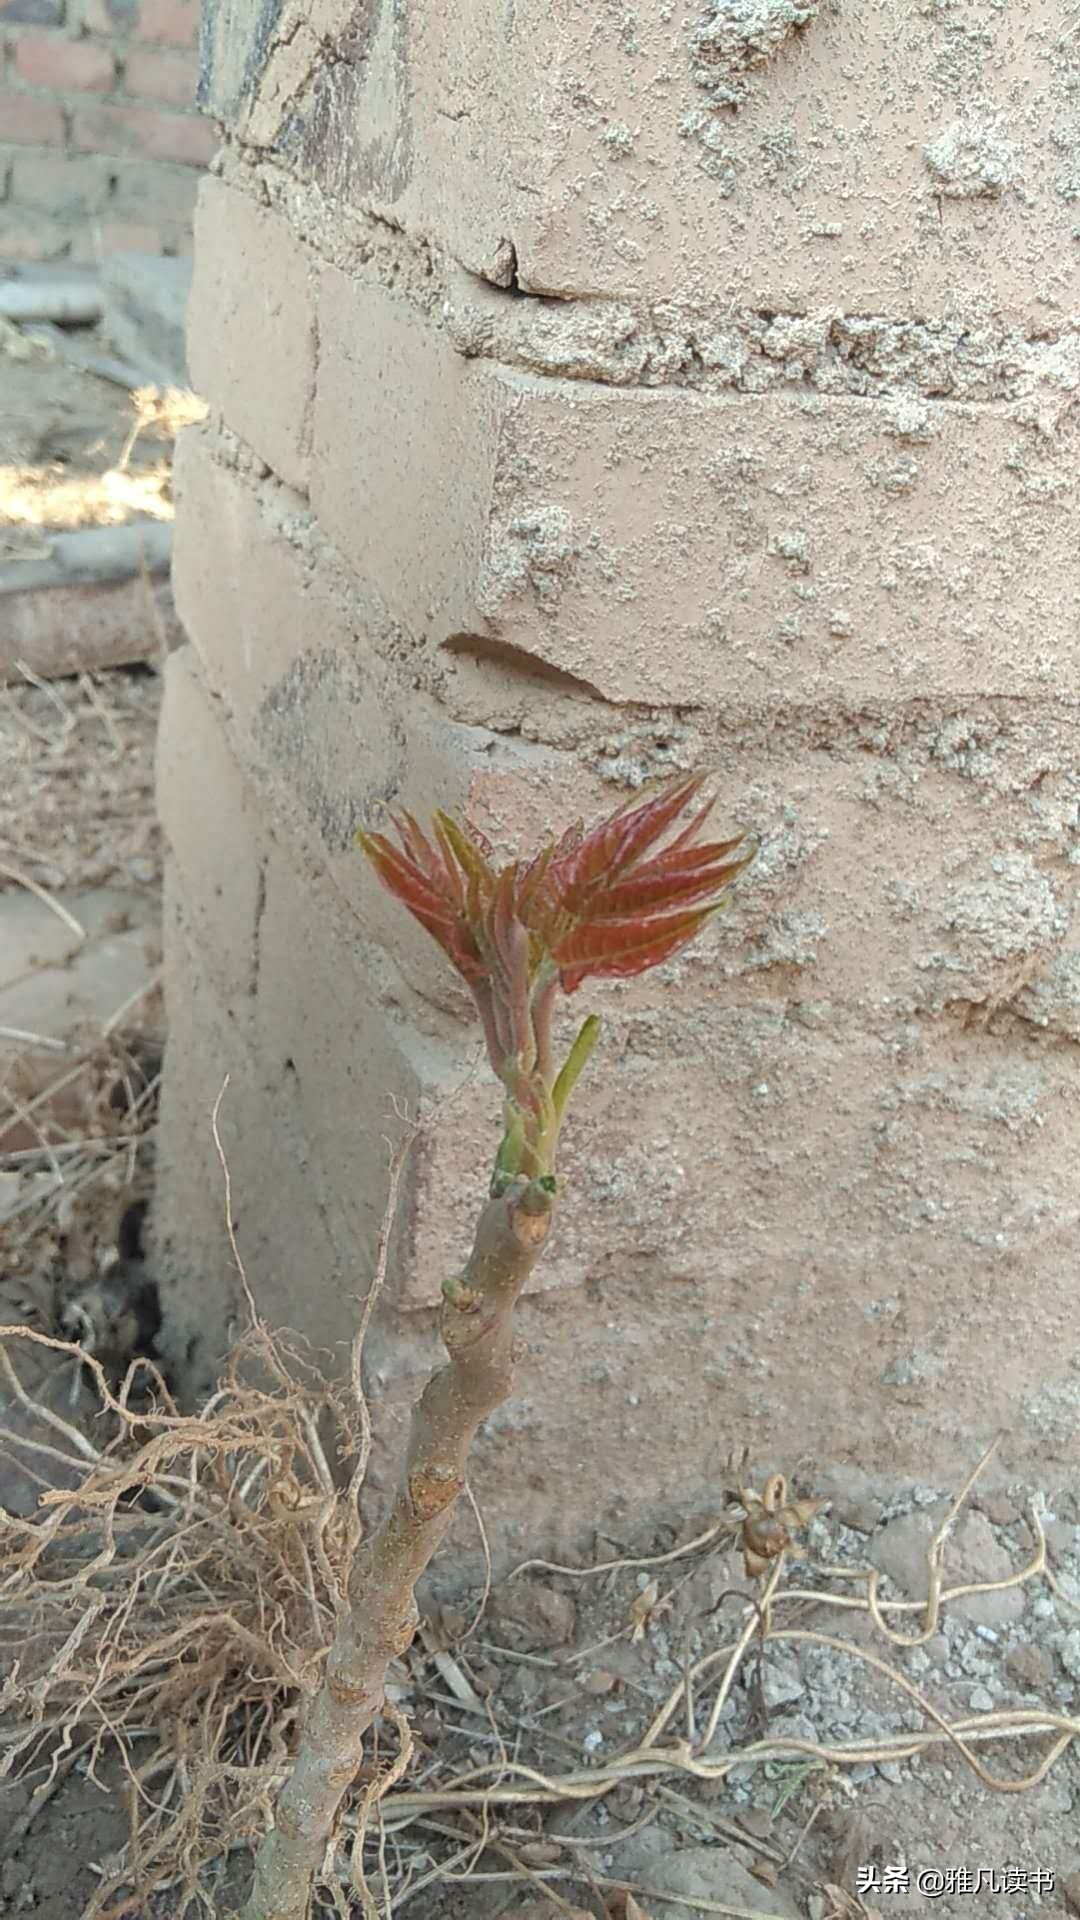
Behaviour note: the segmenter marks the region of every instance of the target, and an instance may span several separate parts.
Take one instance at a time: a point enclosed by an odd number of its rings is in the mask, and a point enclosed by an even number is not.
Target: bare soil
[[[984,1913],[996,1920],[1076,1908],[1080,1843],[1074,1811],[1080,1766],[1070,1749],[1038,1784],[1019,1794],[990,1791],[947,1741],[917,1759],[830,1765],[813,1757],[813,1745],[886,1744],[934,1726],[899,1683],[879,1675],[861,1656],[876,1653],[950,1719],[1019,1704],[1075,1713],[1079,1639],[1070,1602],[1038,1578],[945,1606],[939,1632],[917,1650],[902,1652],[827,1600],[782,1608],[785,1622],[835,1635],[848,1650],[773,1645],[745,1660],[706,1757],[716,1765],[766,1739],[804,1741],[806,1750],[748,1763],[716,1783],[673,1768],[640,1775],[626,1757],[639,1748],[654,1714],[679,1696],[661,1745],[702,1736],[720,1670],[685,1687],[685,1675],[731,1638],[750,1588],[730,1529],[692,1546],[717,1523],[714,1510],[636,1541],[596,1541],[591,1575],[535,1567],[495,1587],[478,1619],[482,1588],[459,1591],[447,1566],[433,1584],[453,1587],[452,1602],[427,1594],[425,1631],[395,1682],[417,1742],[405,1789],[486,1780],[494,1791],[489,1809],[446,1807],[395,1833],[394,1804],[387,1802],[387,1867],[398,1910],[433,1920],[551,1920],[568,1909],[600,1920],[631,1892],[650,1920],[723,1911],[859,1920],[867,1913]],[[0,1885],[9,1910],[69,1920],[93,1890],[93,1867],[124,1841],[123,1812],[86,1775],[79,1761],[9,1856]],[[944,1506],[944,1490],[836,1489],[830,1510],[810,1528],[808,1561],[791,1566],[785,1584],[833,1595],[845,1591],[824,1566],[884,1564],[926,1580],[926,1549]],[[979,1496],[946,1563],[950,1578],[1005,1579],[1030,1557],[1033,1531],[1021,1488]],[[499,1805],[499,1786],[588,1776],[624,1764],[626,1776],[598,1801]],[[1035,1769],[1049,1742],[1040,1738],[973,1745],[984,1766],[1012,1781]],[[1078,1590],[1077,1528],[1036,1502],[1051,1544],[1052,1575],[1069,1593]],[[209,1895],[209,1910],[223,1915],[244,1886],[243,1858],[232,1856]],[[978,1876],[979,1892],[919,1887],[926,1873]],[[16,1825],[28,1804],[19,1786],[8,1802]],[[169,1897],[135,1910],[167,1920]],[[897,1581],[883,1587],[883,1598],[913,1595]],[[859,1505],[858,1528],[837,1517]]]

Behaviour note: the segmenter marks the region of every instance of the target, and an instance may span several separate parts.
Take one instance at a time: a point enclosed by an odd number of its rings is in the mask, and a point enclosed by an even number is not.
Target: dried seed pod
[[[829,1502],[815,1497],[787,1501],[787,1486],[783,1474],[770,1476],[761,1496],[748,1489],[741,1490],[740,1497],[746,1516],[742,1524],[741,1537],[745,1570],[748,1577],[759,1577],[783,1553],[800,1554],[803,1550],[792,1536],[806,1526]]]

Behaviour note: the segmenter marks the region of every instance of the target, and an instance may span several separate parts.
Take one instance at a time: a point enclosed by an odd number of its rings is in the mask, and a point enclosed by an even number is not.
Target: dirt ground
[[[758,1646],[752,1631],[758,1583],[747,1580],[720,1484],[650,1537],[597,1541],[577,1571],[533,1565],[485,1595],[477,1564],[439,1564],[424,1594],[425,1631],[393,1682],[412,1725],[416,1752],[400,1791],[435,1795],[424,1808],[386,1802],[384,1849],[365,1856],[378,1904],[349,1912],[406,1912],[417,1920],[552,1920],[557,1913],[654,1920],[720,1912],[853,1920],[871,1912],[1024,1917],[1080,1908],[1080,1762],[1071,1743],[1054,1755],[1054,1732],[1080,1731],[1080,1507],[1073,1490],[1014,1486],[992,1469],[976,1484],[948,1539],[944,1584],[978,1587],[928,1620],[918,1608],[884,1617],[920,1643],[904,1649],[871,1625],[860,1568],[878,1567],[886,1600],[926,1602],[930,1542],[955,1489],[874,1483],[855,1473],[822,1475],[797,1462],[798,1490],[828,1499],[783,1578],[772,1625],[794,1636]],[[164,1029],[157,941],[161,848],[153,810],[153,750],[160,686],[154,664],[0,693],[0,755],[8,804],[0,828],[0,1094],[0,1285],[4,1315],[56,1330],[72,1297],[113,1270],[126,1212],[152,1189],[154,1107]],[[0,520],[6,556],[34,551],[44,529],[169,510],[167,445],[150,430],[133,443],[131,398],[41,355],[11,353],[0,353]],[[106,1747],[98,1763],[89,1746],[47,1757],[0,1787],[0,1913],[79,1920],[127,1836],[126,1792]],[[69,1359],[42,1365],[33,1390],[67,1417],[95,1418]],[[243,1853],[224,1857],[207,1881],[202,1912],[223,1914],[243,1883]],[[7,1438],[0,1449],[0,1503],[17,1509],[28,1482]],[[752,1628],[723,1703],[717,1697],[729,1642]],[[121,1910],[171,1920],[176,1898],[167,1891]],[[2,1680],[15,1684],[20,1648],[1,1621]],[[1044,1538],[1047,1564],[1013,1584]],[[48,1483],[48,1455],[37,1454],[37,1493]],[[8,1430],[18,1414],[6,1392],[0,1414]],[[0,1727],[0,1756],[11,1748],[11,1715]],[[154,1791],[183,1793],[183,1773]],[[963,1748],[941,1721],[968,1729]],[[28,899],[41,921],[18,921]]]
[[[708,1511],[645,1540],[595,1542],[594,1572],[528,1567],[484,1597],[482,1587],[460,1592],[444,1567],[425,1598],[426,1632],[395,1678],[394,1694],[411,1720],[416,1753],[403,1787],[443,1791],[446,1804],[406,1820],[387,1802],[386,1868],[397,1911],[438,1920],[553,1920],[556,1914],[677,1916],[729,1912],[849,1920],[877,1911],[1022,1916],[1080,1904],[1080,1843],[1074,1809],[1080,1770],[1070,1749],[1025,1793],[991,1791],[976,1778],[970,1756],[1007,1782],[1036,1771],[1050,1744],[1045,1734],[989,1740],[973,1735],[966,1759],[944,1737],[920,1756],[902,1757],[913,1737],[936,1730],[922,1702],[959,1724],[1015,1707],[1075,1713],[1080,1640],[1068,1594],[1080,1594],[1074,1507],[1037,1505],[1057,1592],[1041,1577],[1001,1587],[1030,1560],[1035,1533],[1024,1489],[974,1495],[946,1556],[946,1585],[982,1583],[994,1588],[944,1605],[938,1631],[904,1653],[837,1600],[866,1590],[824,1568],[888,1567],[882,1598],[925,1596],[929,1542],[947,1503],[930,1488],[909,1489],[903,1500],[853,1476],[809,1530],[807,1561],[792,1564],[782,1585],[822,1597],[776,1603],[776,1625],[799,1636],[820,1632],[836,1645],[798,1638],[748,1650],[710,1742],[705,1737],[725,1661],[714,1656],[735,1637],[750,1589],[733,1532]],[[0,1883],[11,1913],[29,1910],[53,1920],[78,1913],[124,1836],[121,1812],[77,1762],[19,1844],[11,1846]],[[208,1881],[209,1911],[224,1915],[243,1884],[243,1863],[235,1857]],[[466,1779],[492,1793],[488,1805],[455,1806]],[[651,1766],[641,1764],[651,1722],[667,1712]],[[176,1911],[166,1894],[131,1910],[164,1919]],[[603,1798],[570,1798],[600,1774],[609,1782]],[[743,1751],[747,1759],[724,1779],[700,1777]],[[10,1798],[15,1831],[29,1809],[19,1786]],[[544,1781],[566,1783],[560,1804],[542,1804]],[[889,1624],[915,1635],[923,1621],[917,1610]],[[829,1758],[816,1749],[862,1748],[867,1759]],[[763,1741],[793,1746],[762,1759]],[[508,1785],[520,1793],[516,1806],[499,1802]],[[867,1663],[874,1656],[892,1667],[891,1678]],[[366,1867],[378,1886],[374,1848]]]
[[[57,1330],[62,1303],[115,1257],[119,1220],[151,1180],[155,1061],[163,1040],[160,986],[160,839],[153,808],[153,752],[161,689],[156,660],[145,665],[47,683],[0,686],[0,759],[5,803],[0,821],[0,1317]],[[171,515],[171,432],[120,386],[68,366],[56,354],[0,321],[0,567],[40,556],[50,531]],[[75,1915],[96,1884],[89,1862],[122,1843],[127,1817],[93,1782],[76,1774],[23,1841],[19,1827],[33,1783],[5,1781],[0,1789],[0,1901],[3,1911]],[[26,1477],[6,1445],[0,1452],[0,1506],[17,1506]],[[6,1641],[0,1661],[0,1685],[18,1651]],[[81,343],[102,349],[108,344],[82,332]]]

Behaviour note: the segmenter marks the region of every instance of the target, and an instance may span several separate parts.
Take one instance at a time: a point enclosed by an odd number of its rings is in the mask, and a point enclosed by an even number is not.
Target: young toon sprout
[[[574,993],[589,979],[634,977],[672,957],[690,942],[722,904],[724,892],[757,851],[744,836],[714,842],[702,838],[712,802],[699,803],[704,779],[692,775],[625,805],[587,832],[580,823],[531,858],[496,867],[484,837],[439,812],[429,838],[407,812],[394,819],[395,834],[362,831],[357,838],[381,880],[437,941],[472,993],[504,1100],[504,1133],[464,1273],[444,1282],[440,1330],[448,1356],[414,1407],[403,1476],[388,1515],[356,1555],[322,1686],[309,1707],[292,1773],[277,1802],[274,1825],[259,1847],[245,1920],[303,1920],[333,1836],[339,1807],[361,1764],[364,1734],[383,1708],[387,1666],[408,1648],[417,1627],[414,1588],[448,1529],[454,1503],[464,1487],[468,1449],[478,1427],[512,1389],[513,1308],[548,1238],[554,1210],[556,1149],[570,1094],[598,1039],[599,1020],[589,1015],[560,1067],[553,1060],[552,1024],[557,995]]]
[[[599,1035],[597,1017],[586,1019],[562,1068],[553,1071],[551,1021],[558,992],[573,994],[589,979],[633,977],[668,959],[689,943],[719,908],[728,883],[753,859],[754,849],[744,836],[717,842],[700,839],[713,803],[705,802],[675,834],[671,830],[687,806],[699,796],[704,780],[697,775],[676,781],[645,801],[628,803],[587,833],[580,823],[531,859],[493,868],[490,844],[478,833],[437,812],[431,841],[408,813],[394,821],[400,845],[378,832],[356,836],[382,881],[436,940],[473,992],[492,1065],[505,1090],[506,1131],[496,1164],[496,1182],[523,1175],[536,1179],[553,1179],[557,1138],[570,1093]]]

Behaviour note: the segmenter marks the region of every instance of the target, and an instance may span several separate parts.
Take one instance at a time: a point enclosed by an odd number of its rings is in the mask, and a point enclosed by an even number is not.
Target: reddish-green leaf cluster
[[[719,897],[755,852],[744,836],[710,843],[699,839],[713,803],[707,802],[670,838],[680,813],[701,793],[701,776],[679,779],[645,801],[629,802],[589,831],[580,823],[535,857],[494,869],[489,844],[474,828],[463,829],[442,812],[435,816],[432,841],[407,812],[394,818],[400,846],[380,832],[357,836],[382,880],[438,942],[459,972],[474,987],[499,975],[515,927],[527,935],[530,981],[550,962],[564,991],[571,994],[588,978],[630,977],[669,959],[694,938],[719,904]]]
[[[754,848],[744,837],[707,843],[700,839],[712,803],[702,804],[678,830],[679,815],[701,794],[701,778],[679,780],[644,801],[629,802],[588,832],[580,823],[532,858],[494,867],[491,846],[474,828],[464,829],[443,812],[436,813],[430,839],[408,812],[394,817],[397,843],[384,833],[359,833],[358,839],[383,882],[431,934],[469,985],[480,1016],[492,1065],[504,1084],[506,1129],[496,1164],[496,1178],[553,1177],[556,1145],[569,1097],[596,1041],[599,1025],[594,1015],[587,1018],[560,1071],[552,1058],[553,1008],[558,988],[572,994],[587,978],[630,978],[668,959],[689,943],[716,909],[729,882],[753,858]]]

